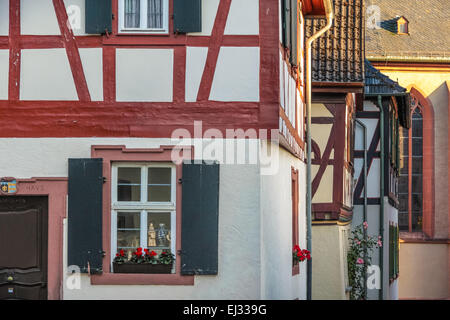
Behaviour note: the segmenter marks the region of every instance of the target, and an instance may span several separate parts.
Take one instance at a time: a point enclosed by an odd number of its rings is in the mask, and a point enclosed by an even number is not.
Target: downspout
[[[379,231],[381,236],[381,240],[383,245],[379,248],[380,262],[381,286],[379,293],[379,300],[383,300],[384,294],[384,273],[383,269],[384,261],[384,254],[383,249],[385,244],[384,233],[384,186],[384,166],[385,162],[384,137],[384,111],[382,103],[382,96],[378,94],[378,107],[380,111],[380,226]]]
[[[331,28],[334,17],[332,0],[324,0],[324,5],[327,22],[326,26],[324,27],[307,39],[306,44],[306,92],[307,98],[306,102],[307,106],[307,121],[306,125],[307,145],[307,191],[306,195],[307,237],[307,250],[312,253],[312,189],[311,166],[311,124],[312,82],[311,63],[312,43],[318,38]],[[312,300],[312,259],[307,261],[307,300]]]
[[[363,221],[367,221],[367,208],[368,204],[367,199],[367,128],[361,120],[355,119],[356,123],[360,125],[363,129],[363,142],[364,158],[363,167],[364,189],[364,198],[363,217]],[[366,301],[367,299],[367,269],[364,275],[364,295]],[[364,252],[364,261],[367,261],[367,245],[365,245]],[[367,229],[364,229],[364,238],[366,244],[367,242]]]

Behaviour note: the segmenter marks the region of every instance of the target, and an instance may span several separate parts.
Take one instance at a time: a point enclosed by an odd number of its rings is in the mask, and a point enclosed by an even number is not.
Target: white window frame
[[[125,21],[124,0],[119,0],[118,6],[119,24],[119,33],[157,34],[168,34],[169,30],[168,26],[169,14],[169,0],[163,0],[163,28],[159,29],[155,28],[147,28],[148,14],[148,0],[140,0],[140,9],[141,7],[140,16],[140,28],[125,28]]]
[[[170,230],[171,238],[171,244],[170,249],[172,254],[176,254],[176,168],[173,163],[165,162],[136,162],[130,163],[124,162],[112,163],[111,182],[111,271],[112,269],[112,261],[114,260],[117,250],[117,216],[118,212],[126,212],[133,213],[140,212],[140,247],[147,249],[148,213],[154,213],[169,212],[171,220]],[[148,168],[171,168],[171,201],[167,202],[147,202],[148,195],[147,191],[148,185]],[[122,167],[129,168],[141,168],[141,194],[140,201],[117,201],[118,169]],[[175,273],[175,263],[172,272]]]

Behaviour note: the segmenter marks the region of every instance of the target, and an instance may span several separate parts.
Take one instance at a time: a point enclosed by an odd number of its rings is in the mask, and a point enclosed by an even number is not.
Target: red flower
[[[119,253],[118,254],[117,252],[116,257],[119,257]]]
[[[142,252],[142,248],[140,246],[138,249],[137,247],[137,252]]]
[[[297,245],[294,246],[294,251],[300,251],[301,250],[299,246]]]
[[[304,261],[305,259],[304,255],[303,257],[302,255],[299,259],[301,260],[299,261]]]
[[[122,258],[125,254],[123,249],[121,249],[120,252],[120,256],[122,256]]]
[[[152,257],[157,255],[158,254],[154,251],[151,251],[150,254]]]

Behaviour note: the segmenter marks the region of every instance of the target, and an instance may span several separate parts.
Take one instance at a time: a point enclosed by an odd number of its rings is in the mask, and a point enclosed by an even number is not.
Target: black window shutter
[[[219,164],[190,164],[184,163],[183,167],[182,190],[182,234],[181,238],[182,242],[181,255],[181,274],[188,275],[198,274],[199,275],[214,275],[218,273],[218,219],[219,197]]]
[[[195,32],[202,32],[202,0],[174,0],[174,32],[182,33]]]
[[[85,0],[85,32],[88,34],[103,34],[107,32],[112,33],[112,0]]]
[[[102,260],[103,256],[102,241],[102,190],[103,184],[102,159],[69,159],[68,205],[68,266],[75,265],[79,266],[82,273],[88,273],[88,262],[90,267],[90,272],[93,274],[102,272]]]
[[[298,5],[297,0],[289,0],[287,1],[291,1],[290,12],[291,20],[290,18],[291,27],[290,34],[291,38],[290,49],[290,60],[291,64],[297,66],[298,64],[297,58],[298,50],[297,38],[298,16]]]

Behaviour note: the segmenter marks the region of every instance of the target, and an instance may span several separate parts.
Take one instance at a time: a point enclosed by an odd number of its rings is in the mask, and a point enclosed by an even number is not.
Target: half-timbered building
[[[353,198],[353,154],[354,118],[357,105],[362,103],[364,72],[364,39],[363,0],[348,1],[334,0],[335,19],[332,28],[315,42],[312,49],[312,171],[312,211],[313,217],[312,245],[313,253],[312,268],[313,272],[312,287],[312,299],[348,299],[347,251],[349,231],[352,218]],[[310,36],[325,25],[324,19],[306,19],[306,36]]]
[[[321,1],[219,0],[0,0],[0,153],[1,196],[0,202],[0,298],[53,299],[304,299],[306,295],[306,264],[293,264],[292,250],[296,244],[305,249],[304,156],[303,14],[323,12]],[[175,261],[170,270],[136,273],[119,268],[114,263],[117,255],[126,259],[136,257],[137,247],[153,251],[159,256],[164,252],[174,253]]]
[[[365,278],[365,299],[393,300],[398,299],[399,256],[399,239],[398,216],[399,198],[398,182],[400,174],[400,131],[409,129],[411,124],[410,113],[410,98],[405,89],[376,69],[366,59],[365,68],[365,88],[364,103],[361,109],[356,111],[355,140],[354,160],[355,172],[354,207],[352,226],[356,227],[368,222],[364,237],[371,237],[379,242],[381,246],[373,252],[367,252],[372,258]]]

